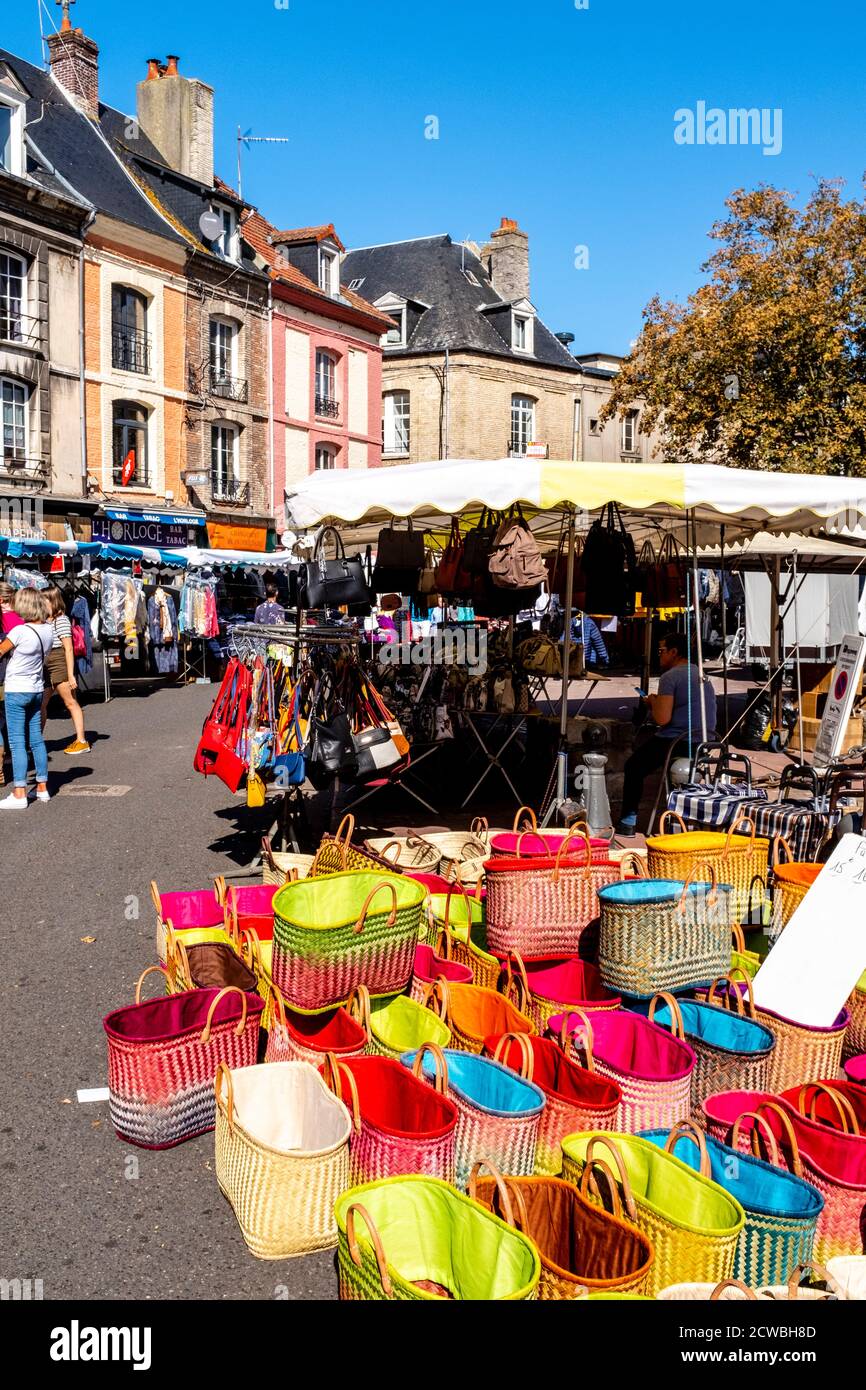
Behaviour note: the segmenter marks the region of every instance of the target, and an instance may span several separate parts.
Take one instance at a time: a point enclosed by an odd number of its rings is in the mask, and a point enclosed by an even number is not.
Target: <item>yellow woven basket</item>
[[[685,881],[695,869],[697,882],[709,882],[709,866],[715,867],[718,883],[732,886],[734,891],[730,896],[731,921],[741,922],[748,916],[753,883],[757,876],[763,883],[766,879],[770,845],[768,839],[756,838],[754,822],[742,814],[735,819],[727,833],[711,831],[688,831],[681,817],[672,811],[664,812],[659,824],[660,834],[647,839],[647,871],[650,878]],[[665,834],[665,826],[672,820],[680,824],[681,834]]]

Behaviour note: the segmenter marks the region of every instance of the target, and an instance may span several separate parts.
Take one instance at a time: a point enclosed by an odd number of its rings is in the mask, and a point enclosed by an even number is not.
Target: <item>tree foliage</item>
[[[683,305],[654,298],[644,311],[644,327],[615,382],[604,418],[623,412],[642,398],[643,430],[660,429],[662,455],[669,459],[728,463],[736,467],[854,476],[866,475],[866,202],[843,199],[841,181],[821,180],[806,205],[799,210],[788,193],[771,187],[735,191],[727,201],[728,216],[714,225],[710,236],[719,245],[702,269],[709,277]]]

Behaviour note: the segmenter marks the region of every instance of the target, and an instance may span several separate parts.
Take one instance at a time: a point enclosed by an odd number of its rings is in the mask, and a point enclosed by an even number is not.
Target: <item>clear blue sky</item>
[[[692,289],[709,248],[706,234],[731,189],[770,181],[804,198],[817,175],[842,176],[856,193],[866,164],[863,0],[650,0],[591,0],[584,11],[571,0],[497,0],[481,5],[455,0],[287,0],[172,0],[77,0],[72,16],[99,45],[102,99],[131,112],[147,57],[181,54],[181,70],[216,87],[216,168],[235,183],[235,127],[291,138],[289,146],[255,147],[245,158],[245,194],[281,227],[333,221],[347,247],[448,231],[454,238],[484,239],[506,214],[530,232],[533,301],[552,329],[575,332],[574,350],[626,352],[652,293],[679,299]],[[708,107],[782,108],[783,151],[773,158],[754,146],[676,145],[673,112],[704,100]],[[0,45],[39,63],[38,0],[3,0]],[[574,269],[576,245],[589,247],[589,270]],[[439,140],[424,139],[426,116],[439,119]],[[60,10],[44,0],[59,25]]]

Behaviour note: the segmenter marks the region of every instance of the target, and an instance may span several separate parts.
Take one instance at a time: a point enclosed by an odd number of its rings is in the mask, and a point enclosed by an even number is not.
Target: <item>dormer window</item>
[[[24,127],[24,103],[9,90],[0,85],[0,167],[6,172],[14,175],[23,176],[25,172],[24,145],[23,133]]]
[[[216,254],[229,261],[237,261],[239,257],[239,246],[237,220],[234,210],[220,205],[215,205],[212,210],[221,222],[221,229],[214,241],[214,249]]]
[[[533,353],[533,318],[527,314],[514,311],[512,315],[512,347],[514,351],[529,353]]]
[[[325,246],[319,248],[319,273],[318,278],[319,288],[327,295],[333,297],[339,292],[339,270],[338,253],[334,250]]]
[[[384,346],[405,346],[405,307],[399,309],[389,310],[389,316],[395,319],[395,326],[388,329],[383,339]]]

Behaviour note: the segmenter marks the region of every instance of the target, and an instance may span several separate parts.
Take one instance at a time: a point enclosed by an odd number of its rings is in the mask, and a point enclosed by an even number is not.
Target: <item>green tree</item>
[[[659,428],[665,459],[727,463],[737,467],[852,476],[866,475],[866,202],[844,200],[841,181],[821,180],[803,209],[796,208],[789,193],[769,187],[735,191],[726,202],[728,216],[714,225],[710,235],[719,246],[702,268],[709,278],[681,305],[654,297],[645,310],[643,331],[617,377],[603,419],[621,413],[643,399],[643,430]]]

